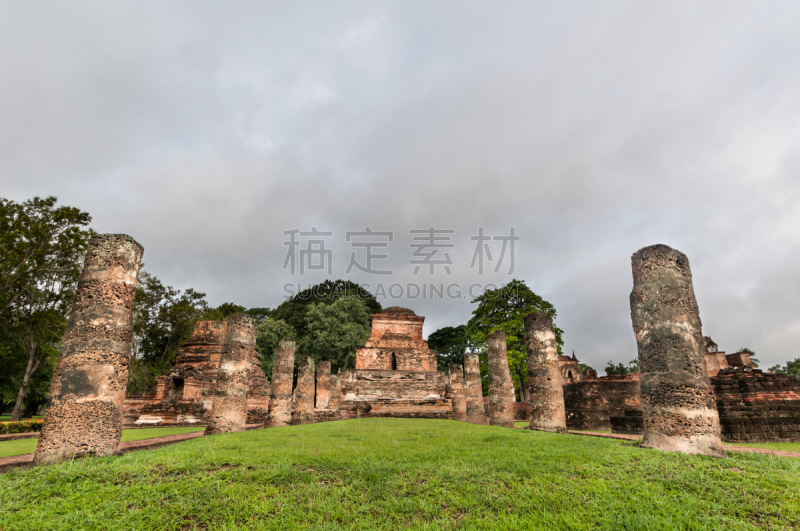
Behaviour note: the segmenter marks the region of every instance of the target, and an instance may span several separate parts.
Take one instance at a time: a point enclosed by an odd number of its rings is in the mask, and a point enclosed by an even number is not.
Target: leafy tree
[[[640,372],[639,371],[638,358],[630,361],[627,366],[621,363],[615,364],[610,360],[605,368],[605,372],[607,376],[623,376]]]
[[[268,308],[252,308],[243,312],[256,318],[259,324],[264,323],[269,317],[272,311]]]
[[[81,272],[82,262],[92,231],[86,227],[92,219],[88,214],[74,207],[56,206],[56,197],[40,198],[36,197],[21,204],[0,198],[0,309],[11,328],[22,339],[26,361],[19,377],[19,388],[11,416],[11,420],[20,420],[23,404],[32,377],[45,358],[58,358],[58,348],[74,297],[76,285]]]
[[[524,282],[515,279],[503,287],[493,290],[489,290],[471,302],[479,304],[466,326],[467,333],[479,352],[482,374],[488,374],[487,336],[497,330],[505,330],[510,372],[521,401],[528,401],[527,380],[527,355],[524,343],[524,316],[536,312],[551,315],[555,320],[556,314],[555,307],[527,287]],[[563,330],[554,326],[558,351],[559,355],[563,354]],[[488,380],[484,379],[484,394],[488,389]]]
[[[371,334],[371,324],[369,307],[360,299],[355,297],[339,298],[330,304],[317,303],[309,306],[307,314],[306,333],[305,337],[300,338],[298,347],[301,353],[312,356],[316,361],[325,360],[330,361],[334,370],[338,370],[355,367],[355,350],[363,346]]]
[[[464,355],[472,350],[472,342],[467,332],[466,325],[460,325],[456,327],[444,327],[430,334],[427,340],[429,348],[436,352],[438,370],[447,370],[450,364],[463,364]]]
[[[778,365],[773,366],[768,369],[769,372],[778,373],[783,373],[796,376],[796,377],[800,378],[800,358],[798,358],[793,361],[787,361],[786,365],[782,366]]]
[[[309,322],[307,315],[309,308],[312,304],[322,304],[329,305],[342,298],[356,297],[362,300],[367,306],[369,313],[373,314],[382,311],[382,307],[372,294],[357,284],[352,282],[339,279],[334,281],[327,280],[300,292],[290,299],[286,301],[270,312],[270,318],[282,320],[291,326],[296,332],[298,338],[306,337],[307,333],[307,326]]]
[[[584,363],[579,363],[579,367],[581,374],[584,374],[587,370],[591,370],[594,371],[593,367],[590,366]]]
[[[259,324],[257,334],[256,347],[260,355],[262,367],[267,378],[271,378],[276,348],[279,340],[296,340],[296,333],[293,327],[282,320],[278,319],[268,319]]]

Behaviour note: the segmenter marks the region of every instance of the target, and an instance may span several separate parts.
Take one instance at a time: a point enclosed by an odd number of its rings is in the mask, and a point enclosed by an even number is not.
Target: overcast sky
[[[632,285],[630,256],[641,247],[662,242],[689,255],[704,331],[729,353],[748,345],[766,366],[800,356],[800,228],[800,2],[562,2],[478,3],[430,1],[264,4],[142,1],[135,2],[3,2],[0,16],[0,194],[17,201],[48,194],[91,213],[97,232],[128,233],[145,246],[145,269],[170,285],[206,292],[210,302],[275,307],[294,286],[338,277],[385,288],[384,306],[402,305],[426,316],[425,333],[466,322],[474,308],[468,297],[469,285],[500,285],[516,277],[556,306],[568,351],[601,370],[607,361],[626,362],[637,356],[628,300]],[[293,275],[286,252],[307,248],[317,238],[331,251],[331,269],[301,271],[298,252]],[[488,236],[518,235],[510,274],[510,247],[495,273],[503,240],[489,240],[483,273],[470,267],[480,226]],[[383,277],[348,268],[352,252],[364,267],[366,250],[353,242],[387,242],[371,269],[393,272]],[[434,227],[453,247],[414,249],[411,231]],[[408,299],[409,284],[459,285],[446,297]],[[298,237],[299,247],[288,246],[285,231],[313,229],[333,234],[323,238]],[[350,238],[345,234],[366,228],[393,233],[393,238]],[[416,266],[425,254],[446,264]],[[403,286],[403,297],[390,298],[390,285]]]

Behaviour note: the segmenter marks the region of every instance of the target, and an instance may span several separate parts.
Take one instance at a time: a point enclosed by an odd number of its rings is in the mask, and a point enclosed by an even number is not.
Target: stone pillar
[[[492,333],[487,337],[488,347],[489,404],[488,408],[489,424],[514,428],[514,389],[510,374],[507,355],[506,334],[502,329]]]
[[[116,453],[121,437],[124,399],[128,378],[128,368],[133,333],[132,310],[143,247],[129,236],[120,234],[101,234],[91,237],[62,343],[61,356],[53,375],[48,405],[34,460],[35,464],[47,464],[66,458],[90,454],[99,455],[112,455]]]
[[[463,421],[467,421],[467,413],[466,400],[464,388],[463,367],[457,364],[451,364],[449,367],[449,378],[448,393],[452,401],[453,415],[453,420]]]
[[[257,354],[255,347],[257,328],[257,321],[255,317],[244,314],[234,314],[228,317],[225,344],[221,355],[218,374],[212,394],[213,398],[212,408],[206,435],[244,431],[247,419],[248,410],[247,403],[253,359]]]
[[[341,403],[341,379],[339,374],[335,375],[331,375],[330,384],[330,391],[328,409],[334,411],[339,411]]]
[[[464,372],[465,376],[464,381],[467,422],[475,424],[487,424],[483,398],[478,355],[465,355],[464,360]]]
[[[644,426],[643,446],[663,450],[723,457],[725,453],[721,442],[719,420],[714,395],[704,364],[704,345],[698,308],[694,293],[689,262],[685,255],[665,245],[655,245],[640,250],[631,257],[634,285],[630,298],[632,323],[637,341]]]
[[[330,375],[331,366],[330,361],[319,361],[317,368],[316,397],[316,409],[329,409],[330,395],[331,373]]]
[[[290,424],[292,415],[292,393],[294,370],[295,341],[282,340],[278,342],[275,354],[272,374],[270,396],[270,409],[267,426],[272,427],[285,426]]]
[[[562,378],[559,371],[556,338],[551,315],[540,313],[532,313],[524,317],[525,343],[527,353],[528,371],[529,405],[531,409],[530,429],[566,433],[566,420]]]
[[[294,401],[291,424],[293,425],[300,424],[315,423],[314,410],[315,368],[314,359],[309,356],[305,355],[300,357],[298,364],[298,374],[297,385],[294,391]]]

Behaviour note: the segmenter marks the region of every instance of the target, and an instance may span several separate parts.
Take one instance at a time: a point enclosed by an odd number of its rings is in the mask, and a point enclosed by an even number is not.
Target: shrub
[[[33,432],[37,432],[41,431],[43,420],[39,419],[30,419],[30,420],[11,422],[0,422],[0,434],[26,433]]]

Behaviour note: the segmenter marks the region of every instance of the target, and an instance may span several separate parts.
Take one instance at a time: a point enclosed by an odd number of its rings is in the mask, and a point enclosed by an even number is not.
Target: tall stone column
[[[315,365],[314,359],[309,356],[305,355],[300,357],[298,364],[298,376],[297,385],[294,391],[294,401],[291,424],[293,425],[300,424],[315,423],[314,415]]]
[[[528,367],[529,405],[531,409],[530,429],[557,432],[566,432],[566,420],[562,378],[559,371],[556,339],[552,317],[542,313],[532,313],[524,317],[525,343],[527,353]]]
[[[129,236],[120,234],[99,234],[90,239],[75,298],[62,341],[61,355],[52,379],[48,406],[34,459],[35,464],[52,463],[64,458],[86,455],[112,455],[116,453],[121,437],[124,400],[128,377],[128,369],[133,333],[132,312],[138,273],[144,248]]]
[[[488,408],[489,424],[514,428],[514,413],[513,409],[514,399],[514,389],[510,374],[507,355],[506,334],[502,329],[492,333],[487,337],[488,347],[489,404]]]
[[[317,370],[316,393],[316,409],[328,409],[330,400],[331,368],[330,361],[323,361],[318,362]]]
[[[725,453],[721,442],[719,420],[714,395],[705,367],[703,351],[704,345],[698,306],[694,294],[689,261],[685,255],[665,245],[654,245],[640,250],[632,256],[633,288],[630,298],[632,323],[637,341],[644,426],[643,446],[663,450],[723,457]]]
[[[453,419],[459,421],[467,421],[466,399],[464,387],[463,369],[462,365],[454,364],[449,365],[449,381],[448,388],[450,397],[452,401],[453,415]]]
[[[257,329],[257,321],[255,317],[245,314],[234,314],[228,317],[225,344],[220,359],[220,364],[215,386],[212,392],[213,402],[206,435],[244,431],[248,412],[248,396],[253,359],[258,356],[255,349]]]
[[[270,402],[270,409],[267,426],[272,427],[285,426],[290,424],[292,415],[292,394],[294,370],[295,341],[282,340],[278,342],[275,354],[271,381]]]
[[[483,398],[478,356],[473,354],[464,356],[464,373],[465,377],[464,381],[467,422],[475,424],[487,424],[486,415]]]

